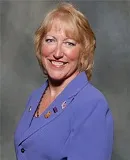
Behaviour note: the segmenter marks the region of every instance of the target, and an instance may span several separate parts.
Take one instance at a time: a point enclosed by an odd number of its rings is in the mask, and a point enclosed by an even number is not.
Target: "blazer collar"
[[[84,87],[88,82],[87,77],[85,73],[86,72],[81,72],[73,79],[61,93],[47,109],[43,114],[41,119],[37,125],[33,127],[28,128],[24,133],[19,142],[19,144],[28,138],[36,132],[41,128],[45,126],[60,115],[65,109],[65,108],[69,106],[69,104],[73,101],[75,97]],[[46,81],[44,85],[37,91],[33,94],[32,99],[29,105],[33,109],[29,112],[30,111],[27,111],[25,119],[28,119],[27,124],[28,125],[30,125],[33,118],[33,116],[41,98],[48,84],[48,81]],[[51,112],[51,115],[47,118],[43,117],[46,116],[48,112]],[[57,112],[55,114],[53,110],[55,107],[57,110]]]

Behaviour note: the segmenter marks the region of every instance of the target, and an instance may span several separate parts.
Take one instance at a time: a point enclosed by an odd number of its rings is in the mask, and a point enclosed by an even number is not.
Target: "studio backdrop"
[[[1,93],[2,121],[1,126],[2,132],[2,142],[1,146],[2,150],[2,160],[15,160],[14,146],[13,141],[14,132],[17,124],[25,107],[27,99],[31,92],[42,85],[44,83],[45,79],[41,71],[35,56],[34,46],[33,41],[34,33],[44,17],[46,13],[56,5],[57,5],[58,1],[42,1],[38,0],[22,1],[7,0],[0,3],[1,7],[1,51],[2,74],[0,75],[1,81]],[[104,93],[109,103],[114,119],[114,143],[112,160],[130,160],[130,1],[73,1],[72,2],[86,15],[95,33],[97,41],[97,46],[95,54],[95,61],[92,82],[96,87]]]

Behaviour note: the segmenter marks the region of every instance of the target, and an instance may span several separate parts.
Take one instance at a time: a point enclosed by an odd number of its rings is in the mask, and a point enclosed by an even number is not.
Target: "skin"
[[[53,24],[51,29],[44,37],[42,43],[41,51],[42,55],[42,63],[46,71],[47,71],[49,84],[48,91],[49,95],[51,95],[52,99],[62,92],[62,91],[67,85],[70,82],[76,77],[79,72],[78,70],[78,66],[80,57],[80,54],[81,44],[78,43],[73,39],[66,36],[64,30],[64,26],[59,22],[61,21],[56,20]]]

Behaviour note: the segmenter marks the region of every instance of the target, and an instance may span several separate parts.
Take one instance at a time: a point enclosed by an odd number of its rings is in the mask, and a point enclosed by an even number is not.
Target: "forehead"
[[[66,37],[71,38],[77,41],[80,41],[78,39],[79,37],[77,27],[75,27],[72,23],[68,23],[67,21],[58,20],[57,18],[57,20],[53,20],[53,22],[47,26],[47,33],[51,31],[58,33],[64,34]]]
[[[57,20],[55,21],[54,21],[50,27],[51,28],[47,31],[50,32],[50,31],[57,32],[61,32],[65,33],[65,28],[62,22]]]

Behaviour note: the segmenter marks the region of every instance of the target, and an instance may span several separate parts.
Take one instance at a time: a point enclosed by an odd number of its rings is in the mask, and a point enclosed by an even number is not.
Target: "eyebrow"
[[[47,35],[44,37],[49,36],[54,38],[56,37],[49,35]]]
[[[77,42],[75,39],[68,37],[67,37],[63,40],[68,40],[69,39],[74,41]],[[54,36],[50,35],[47,35],[45,36],[49,36],[55,39],[55,40],[58,39]]]

